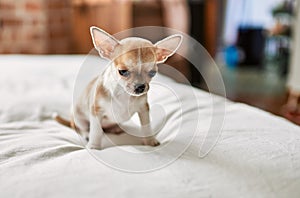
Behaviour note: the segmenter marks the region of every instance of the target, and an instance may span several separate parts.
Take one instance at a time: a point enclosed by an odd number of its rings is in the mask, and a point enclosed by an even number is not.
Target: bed
[[[73,100],[72,95],[74,86],[84,87],[85,82],[79,83],[77,75],[86,57],[79,55],[62,56],[0,55],[0,62],[0,179],[0,197],[131,197],[283,197],[300,197],[300,128],[282,118],[244,104],[234,103],[201,90],[177,83],[171,79],[162,75],[155,77],[154,85],[149,93],[150,106],[153,106],[152,116],[154,128],[160,131],[157,137],[162,144],[158,147],[141,146],[139,139],[127,134],[106,136],[102,143],[106,146],[103,150],[89,150],[84,147],[85,142],[72,130],[55,122],[51,117],[54,111],[67,117]],[[212,124],[213,106],[212,97],[216,98],[217,102],[226,102],[225,113],[215,111],[214,115],[223,117],[219,133],[215,137],[217,142],[207,155],[200,156],[200,151]],[[86,71],[94,76],[98,68]],[[131,122],[136,124],[136,116]]]

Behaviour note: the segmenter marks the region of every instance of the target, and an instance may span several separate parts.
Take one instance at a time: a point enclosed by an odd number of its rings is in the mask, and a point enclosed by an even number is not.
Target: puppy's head
[[[151,80],[155,75],[157,71],[157,64],[165,62],[167,58],[173,55],[179,47],[182,41],[182,36],[178,34],[172,35],[154,44],[153,44],[148,40],[135,37],[131,37],[121,40],[120,41],[104,31],[96,27],[91,27],[90,29],[94,46],[99,51],[100,56],[111,61],[115,78],[128,94],[135,96],[139,96],[145,94],[149,89],[149,84]]]

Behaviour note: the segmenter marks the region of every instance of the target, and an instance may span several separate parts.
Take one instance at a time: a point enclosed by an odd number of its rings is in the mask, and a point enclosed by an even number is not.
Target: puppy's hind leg
[[[105,133],[111,133],[119,135],[119,134],[124,133],[124,130],[117,124],[107,127],[104,127],[103,129]]]
[[[71,123],[71,127],[80,135],[87,141],[88,141],[89,137],[88,139],[89,134],[88,136],[89,126],[89,121],[84,118],[80,116],[75,116],[77,117],[72,116]]]

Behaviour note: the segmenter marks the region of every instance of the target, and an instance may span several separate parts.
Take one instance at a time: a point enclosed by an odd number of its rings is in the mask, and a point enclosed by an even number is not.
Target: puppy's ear
[[[119,41],[111,35],[106,32],[103,30],[94,26],[92,26],[91,28],[90,26],[90,31],[92,38],[94,46],[97,50],[99,52],[100,56],[107,59],[111,59],[112,58],[112,54],[114,51],[116,46],[119,45]]]
[[[157,63],[162,63],[166,61],[168,57],[172,56],[176,51],[178,49],[182,42],[183,36],[179,34],[174,34],[162,40],[157,42],[154,46],[156,47],[156,51]]]

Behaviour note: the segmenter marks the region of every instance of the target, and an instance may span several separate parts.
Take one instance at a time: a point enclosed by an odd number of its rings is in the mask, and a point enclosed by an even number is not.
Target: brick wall
[[[70,49],[70,43],[68,33],[70,30],[70,0],[0,0],[0,53],[32,53],[36,54],[55,53],[69,53]]]

